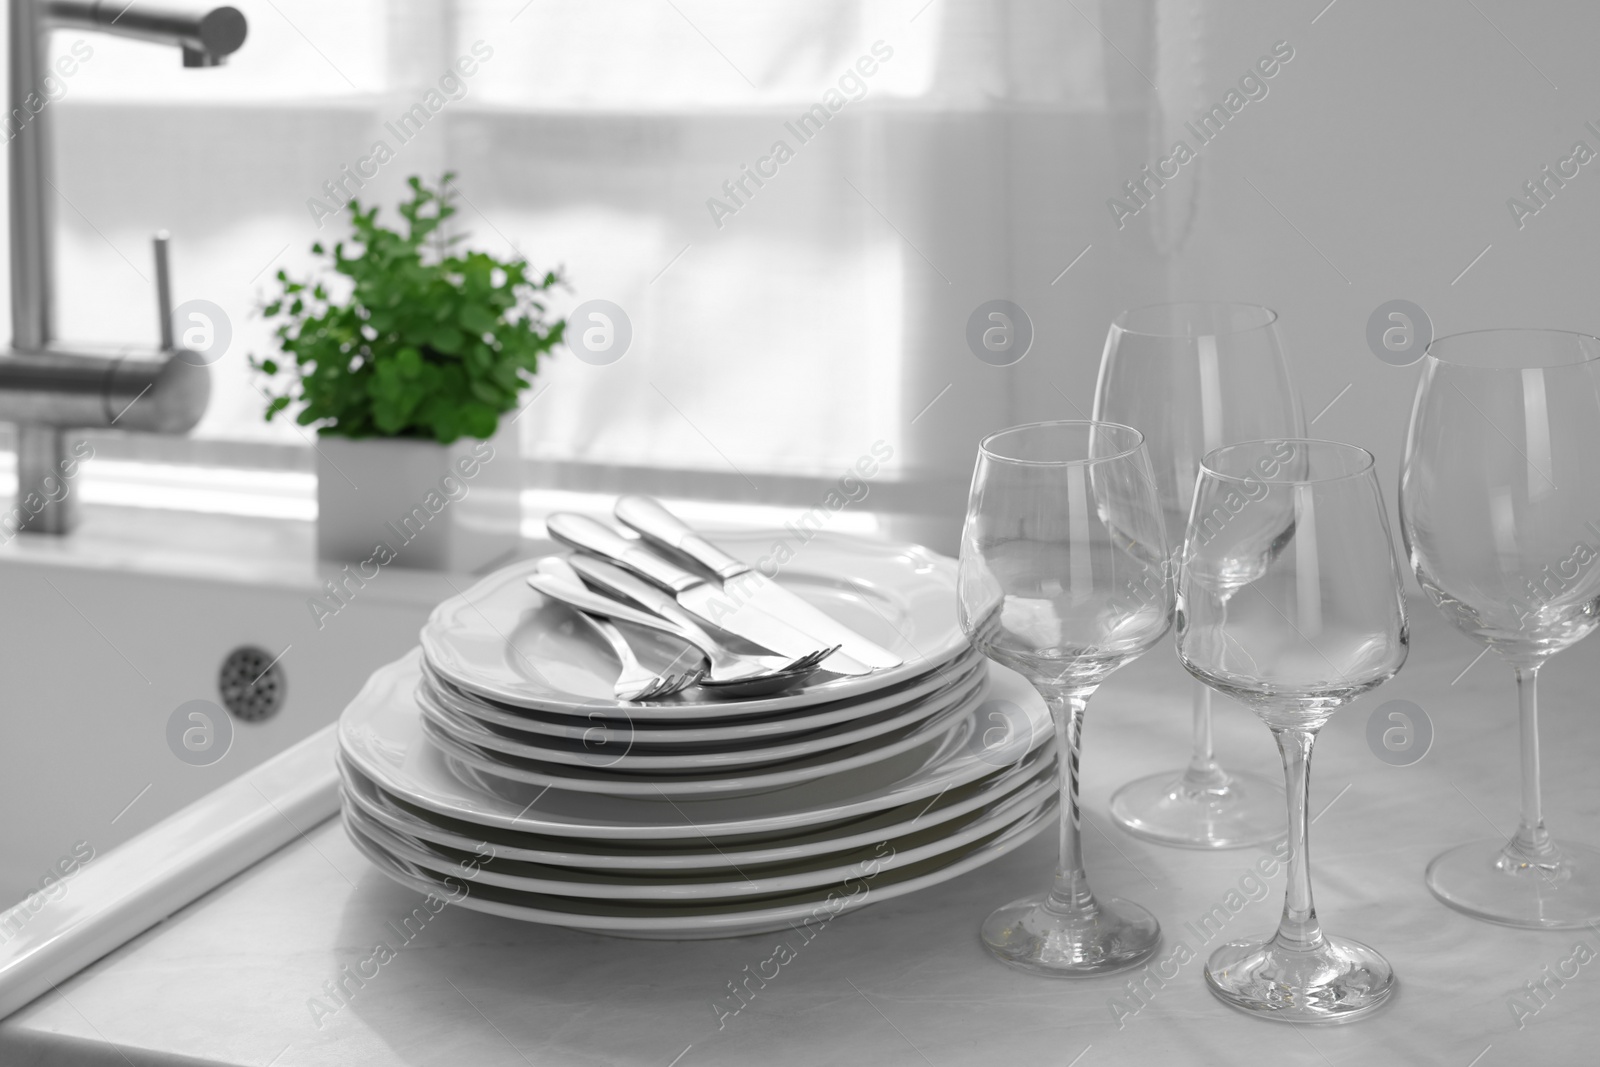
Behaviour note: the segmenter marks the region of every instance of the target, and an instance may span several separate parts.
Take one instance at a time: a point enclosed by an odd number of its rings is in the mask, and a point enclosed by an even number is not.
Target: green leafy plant
[[[335,277],[296,281],[281,269],[276,276],[281,292],[261,308],[267,319],[278,321],[274,332],[284,358],[251,358],[251,366],[266,377],[267,420],[298,404],[297,422],[328,436],[423,438],[449,443],[463,436],[488,438],[537,370],[539,356],[562,340],[565,321],[546,322],[540,295],[564,281],[557,271],[536,275],[522,256],[502,261],[480,251],[453,252],[458,237],[446,239],[440,226],[455,213],[446,173],[438,190],[427,188],[417,176],[409,178],[412,198],[398,207],[407,232],[390,229],[377,222],[378,208],[348,203],[353,237],[326,250],[320,242],[311,246],[314,254],[329,258]]]

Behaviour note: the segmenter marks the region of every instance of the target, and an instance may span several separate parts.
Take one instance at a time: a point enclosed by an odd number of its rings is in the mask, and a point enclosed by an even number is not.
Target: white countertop
[[[1527,932],[1477,923],[1434,902],[1421,881],[1426,862],[1444,847],[1515,827],[1517,792],[1514,692],[1508,668],[1487,656],[1451,685],[1479,650],[1415,602],[1412,659],[1396,680],[1337,717],[1322,735],[1314,761],[1312,858],[1318,910],[1326,930],[1364,940],[1389,956],[1402,982],[1398,997],[1380,1016],[1341,1028],[1298,1029],[1248,1018],[1218,1004],[1203,986],[1201,940],[1185,925],[1218,905],[1265,849],[1199,854],[1145,845],[1113,828],[1105,815],[1108,793],[1134,776],[1181,764],[1187,752],[1187,681],[1167,644],[1110,679],[1090,706],[1084,759],[1087,863],[1097,893],[1136,899],[1163,921],[1165,958],[1183,940],[1197,955],[1119,1024],[1112,1007],[1139,971],[1104,978],[1050,981],[1013,972],[986,956],[976,926],[991,907],[1043,886],[1052,862],[1053,834],[949,884],[839,918],[806,943],[757,997],[720,1029],[713,1004],[728,996],[727,986],[773,954],[775,935],[699,943],[634,942],[527,925],[449,907],[439,914],[336,1013],[317,1021],[309,1002],[381,941],[400,946],[396,927],[422,899],[383,877],[350,846],[336,820],[322,824],[0,1023],[0,1063],[59,1064],[626,1064],[647,1067],[808,1063],[1105,1065],[1215,1063],[1476,1065],[1594,1062],[1594,1014],[1600,1006],[1600,932]],[[1592,712],[1600,671],[1592,640],[1554,659],[1541,677],[1546,816],[1555,834],[1600,844],[1600,793],[1592,785],[1600,738]],[[1434,749],[1413,767],[1389,767],[1368,751],[1364,725],[1373,708],[1396,697],[1418,702],[1433,718]],[[1276,773],[1276,755],[1265,728],[1243,709],[1224,706],[1218,711],[1218,749],[1229,765]],[[1598,954],[1519,1027],[1507,998],[1567,958],[1581,939]],[[1226,938],[1267,934],[1276,922],[1284,878],[1279,872],[1266,899],[1245,905],[1223,930]]]

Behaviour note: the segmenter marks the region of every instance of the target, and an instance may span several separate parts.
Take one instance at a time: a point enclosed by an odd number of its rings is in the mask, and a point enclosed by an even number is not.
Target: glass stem
[[[1083,867],[1081,840],[1081,812],[1079,802],[1079,772],[1082,725],[1088,699],[1094,689],[1062,690],[1045,695],[1055,725],[1059,766],[1060,815],[1059,822],[1059,860],[1050,897],[1050,905],[1058,910],[1074,913],[1093,912],[1095,905]]]
[[[1292,951],[1308,951],[1320,947],[1324,940],[1315,912],[1310,879],[1308,845],[1309,819],[1308,815],[1310,760],[1316,733],[1315,729],[1278,727],[1272,730],[1284,763],[1288,807],[1288,868],[1284,908],[1275,941],[1280,947]]]
[[[1530,860],[1545,860],[1555,851],[1542,817],[1537,709],[1537,683],[1538,665],[1515,666],[1519,703],[1522,802],[1520,824],[1508,847],[1508,851],[1513,851]]]
[[[1193,731],[1193,745],[1191,759],[1183,778],[1183,783],[1187,790],[1194,793],[1223,791],[1228,785],[1228,777],[1214,759],[1210,688],[1196,679],[1192,683]]]

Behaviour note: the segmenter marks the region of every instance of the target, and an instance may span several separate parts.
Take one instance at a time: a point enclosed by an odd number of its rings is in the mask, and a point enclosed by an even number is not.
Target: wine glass
[[[982,925],[982,941],[1001,961],[1034,973],[1056,976],[1099,974],[1137,965],[1154,953],[1160,938],[1159,922],[1144,908],[1118,899],[1097,900],[1090,891],[1082,864],[1078,780],[1082,721],[1088,698],[1112,672],[1152,647],[1169,628],[1173,607],[1164,524],[1142,435],[1131,427],[1105,422],[1065,421],[1020,426],[993,434],[981,443],[962,537],[957,608],[963,631],[986,656],[1025,675],[1047,701],[1056,728],[1060,787],[1059,863],[1050,890],[998,908]]]
[[[1217,447],[1239,441],[1303,435],[1302,416],[1275,328],[1276,313],[1261,307],[1224,302],[1148,306],[1121,313],[1110,327],[1099,373],[1092,417],[1131,424],[1146,435],[1168,533],[1180,549],[1201,455]],[[1282,837],[1282,797],[1273,781],[1260,775],[1224,771],[1213,756],[1210,690],[1197,682],[1192,686],[1193,746],[1188,768],[1141,778],[1124,786],[1112,797],[1111,815],[1130,834],[1161,844],[1197,848],[1236,848]]]
[[[1536,677],[1544,660],[1587,636],[1600,621],[1600,365],[1600,338],[1558,331],[1513,329],[1471,332],[1437,339],[1429,346],[1413,409],[1400,489],[1400,524],[1412,567],[1424,591],[1454,625],[1490,647],[1513,668],[1520,702],[1522,809],[1520,825],[1509,841],[1490,840],[1461,845],[1435,858],[1426,872],[1428,888],[1445,904],[1483,920],[1519,927],[1579,928],[1600,920],[1600,851],[1587,845],[1552,841],[1541,814],[1536,694]]]
[[[1324,441],[1278,440],[1235,444],[1212,451],[1202,461],[1178,579],[1177,644],[1180,660],[1195,678],[1250,707],[1270,727],[1284,761],[1288,805],[1288,866],[1285,904],[1277,933],[1266,942],[1236,941],[1216,949],[1206,965],[1207,984],[1224,1003],[1264,1017],[1293,1022],[1344,1021],[1377,1009],[1394,991],[1394,971],[1381,955],[1362,943],[1322,933],[1313,903],[1308,862],[1308,770],[1315,736],[1335,711],[1391,678],[1405,661],[1409,644],[1402,583],[1371,455],[1357,446]]]

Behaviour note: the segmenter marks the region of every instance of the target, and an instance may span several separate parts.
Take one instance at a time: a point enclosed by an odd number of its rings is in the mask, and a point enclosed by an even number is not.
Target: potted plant
[[[319,556],[356,565],[365,578],[387,565],[471,571],[515,549],[520,523],[519,451],[513,426],[500,431],[500,416],[515,408],[542,355],[562,340],[564,320],[546,321],[541,295],[562,282],[559,272],[533,273],[521,255],[505,261],[480,251],[456,252],[441,225],[455,213],[446,175],[437,191],[410,177],[411,199],[398,207],[406,225],[403,233],[378,223],[378,208],[348,203],[351,238],[311,252],[331,261],[332,273],[305,282],[278,271],[279,292],[261,308],[274,327],[281,355],[250,361],[266,377],[267,419],[296,406],[295,422],[316,429]]]

